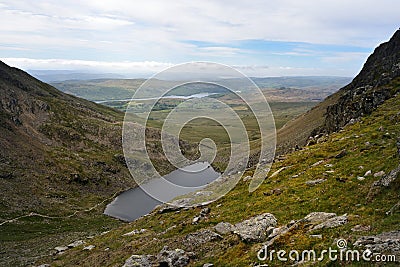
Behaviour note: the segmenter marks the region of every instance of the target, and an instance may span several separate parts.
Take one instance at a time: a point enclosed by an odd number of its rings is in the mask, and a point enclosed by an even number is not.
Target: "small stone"
[[[362,181],[365,180],[365,177],[359,176],[357,178],[358,181]]]
[[[371,230],[371,226],[367,225],[368,226],[364,225],[358,225],[354,226],[351,230],[351,231],[356,232],[366,231],[370,231]]]
[[[347,214],[345,214],[341,216],[337,216],[329,219],[324,222],[321,223],[312,228],[312,230],[314,230],[326,228],[334,228],[347,223]]]
[[[60,253],[65,251],[69,249],[67,246],[58,246],[54,248],[57,252],[58,253]]]
[[[74,242],[67,245],[69,248],[73,248],[84,244],[86,243],[82,240],[78,240]]]
[[[378,171],[380,172],[376,172],[374,175],[374,177],[380,177],[386,174],[385,173],[384,171]]]
[[[373,171],[369,170],[365,172],[364,176],[369,176],[373,173],[371,172]]]
[[[313,223],[318,223],[326,221],[331,218],[335,217],[336,213],[317,212],[313,212],[307,215],[307,216],[303,218],[303,221]]]
[[[202,267],[212,267],[215,265],[211,263],[206,263],[202,265],[204,266]]]
[[[332,168],[333,166],[333,164],[325,164],[324,166],[328,168]]]
[[[323,163],[324,161],[325,160],[321,160],[317,162],[315,162],[315,163],[310,166],[313,167],[314,167],[319,165]]]
[[[200,221],[201,217],[199,216],[197,216],[193,218],[192,223],[192,224],[196,224]]]
[[[315,238],[322,239],[322,235],[320,234],[316,234],[314,235],[310,235],[311,238]]]
[[[315,180],[311,180],[305,182],[307,183],[304,184],[309,185],[314,185],[322,183],[326,181],[326,179],[319,179]]]
[[[200,213],[201,216],[204,216],[210,213],[211,209],[210,211],[210,208],[206,207],[202,209]]]
[[[296,174],[297,175],[293,175],[292,178],[296,178],[300,176]]]
[[[124,234],[121,236],[130,236],[138,234],[143,233],[147,230],[145,229],[141,229],[139,230],[135,229],[132,231]]]
[[[343,150],[334,157],[338,159],[343,157],[346,155],[347,155],[347,151],[345,149]]]
[[[95,246],[94,245],[91,245],[84,247],[83,250],[88,250],[89,251],[95,248]]]

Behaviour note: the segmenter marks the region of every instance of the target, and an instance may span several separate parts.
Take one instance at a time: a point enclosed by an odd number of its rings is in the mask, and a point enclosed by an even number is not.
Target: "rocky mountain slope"
[[[350,249],[362,252],[368,249],[375,253],[385,253],[396,257],[384,266],[397,266],[400,259],[400,237],[399,232],[400,210],[400,141],[400,94],[386,101],[370,114],[362,117],[359,121],[345,127],[340,132],[329,135],[325,140],[278,158],[264,184],[253,193],[248,193],[249,179],[241,180],[236,188],[220,200],[206,206],[188,209],[163,211],[159,210],[117,229],[92,238],[79,239],[79,245],[67,247],[67,243],[56,244],[66,249],[61,254],[54,249],[54,255],[39,261],[54,266],[242,266],[286,266],[293,263],[302,266],[364,266],[369,263],[361,259],[359,263],[349,260],[331,260],[327,257],[313,262],[303,257],[285,262],[279,261],[276,255],[271,259],[258,259],[259,252],[266,244],[269,250],[301,251],[315,249],[318,258],[323,248],[337,250],[339,240]],[[244,176],[252,174],[249,170]]]
[[[0,239],[2,259],[0,265],[8,266],[20,256],[25,264],[24,253],[40,253],[41,245],[46,252],[50,245],[42,240],[67,239],[82,233],[85,224],[96,225],[94,231],[100,231],[99,226],[108,228],[117,225],[113,220],[102,217],[102,206],[94,210],[92,208],[110,198],[118,192],[136,186],[129,173],[122,152],[121,135],[124,113],[61,92],[53,87],[38,80],[24,72],[0,62],[0,218]],[[147,134],[151,155],[162,172],[166,173],[173,170],[159,150],[160,134],[158,130],[147,128]],[[181,141],[182,146],[190,153],[192,147]],[[10,219],[23,216],[16,224],[10,223]],[[31,251],[26,248],[32,246],[31,242],[37,246],[37,251]],[[83,212],[96,211],[96,216]]]
[[[358,75],[353,80],[350,84],[342,88],[336,93],[328,97],[322,102],[305,114],[290,122],[282,129],[278,133],[278,152],[283,153],[288,151],[297,145],[304,146],[309,141],[309,137],[314,137],[317,135],[337,131],[351,121],[356,120],[364,115],[370,114],[375,108],[394,95],[399,91],[400,77],[400,30],[397,30],[390,40],[378,46],[373,53],[369,57]]]
[[[353,82],[289,125],[280,134],[281,148],[287,146],[290,138],[300,145],[305,145],[310,135],[318,133],[320,137],[302,148],[277,158],[265,182],[253,194],[247,191],[252,170],[248,170],[235,189],[219,200],[206,206],[188,209],[174,210],[157,209],[150,214],[115,230],[94,237],[81,239],[76,246],[65,246],[61,254],[55,248],[53,256],[41,259],[38,263],[49,263],[53,266],[264,266],[286,266],[290,264],[302,266],[360,266],[377,264],[375,255],[384,254],[387,261],[384,266],[398,266],[400,259],[399,209],[400,205],[400,100],[398,78],[399,30],[390,41],[377,48]],[[338,251],[345,249],[362,253],[367,250],[367,255],[373,262],[348,258],[332,260],[328,256],[312,260],[301,254],[303,250],[315,250],[318,258],[328,248]],[[283,250],[287,252],[293,249],[301,253],[285,261],[279,260],[276,251]],[[265,246],[276,254],[271,258],[259,251]]]

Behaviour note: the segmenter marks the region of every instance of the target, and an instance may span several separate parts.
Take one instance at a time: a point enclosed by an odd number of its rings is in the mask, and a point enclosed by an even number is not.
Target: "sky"
[[[399,19],[400,1],[396,0],[333,0],[309,0],[305,1],[287,0],[218,1],[144,0],[125,1],[117,0],[83,0],[79,1],[21,0],[6,1],[0,0],[0,59],[10,65],[27,70],[69,70],[128,74],[133,77],[149,76],[175,64],[194,61],[208,61],[229,65],[250,76],[330,75],[351,77],[357,74],[368,56],[378,44],[388,40],[400,26]]]

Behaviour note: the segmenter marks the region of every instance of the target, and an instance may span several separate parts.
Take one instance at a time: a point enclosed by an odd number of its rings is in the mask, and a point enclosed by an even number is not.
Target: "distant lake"
[[[199,190],[199,187],[205,188],[204,187],[215,180],[220,176],[220,173],[216,172],[208,162],[201,162],[179,169],[178,169],[164,176],[163,179],[154,179],[141,186],[147,191],[156,192],[169,201],[180,195]],[[163,203],[151,197],[140,187],[136,187],[122,193],[113,200],[105,209],[104,214],[126,221],[132,221],[150,212],[158,205]],[[175,190],[167,190],[169,182],[183,187],[179,191]]]
[[[207,96],[218,94],[216,93],[197,93],[199,94],[194,94],[187,96],[178,95],[174,95],[159,97],[142,98],[116,99],[109,100],[93,101],[96,103],[118,102],[123,101],[141,101],[161,99],[183,99],[198,98],[209,97]]]

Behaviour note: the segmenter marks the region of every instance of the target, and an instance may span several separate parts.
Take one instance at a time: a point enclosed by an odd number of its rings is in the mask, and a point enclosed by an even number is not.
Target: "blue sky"
[[[291,0],[249,1],[175,1],[147,0],[123,1],[119,0],[107,1],[84,0],[80,1],[54,1],[36,0],[0,1],[0,59],[11,65],[25,69],[66,69],[70,70],[123,73],[133,76],[148,76],[172,65],[190,61],[211,61],[230,65],[251,76],[322,75],[355,76],[368,56],[378,44],[389,39],[399,27],[398,13],[400,2],[395,0],[383,0],[377,1],[365,0],[343,1],[316,0],[300,1]]]

